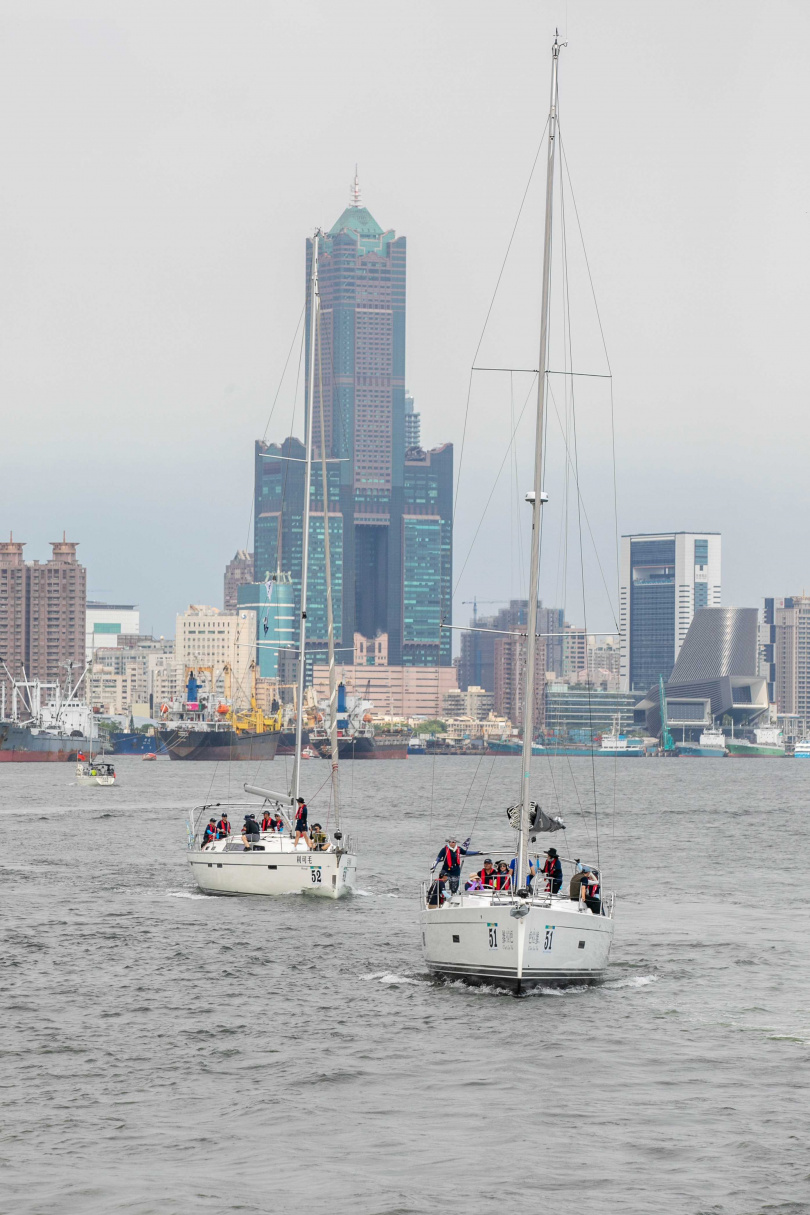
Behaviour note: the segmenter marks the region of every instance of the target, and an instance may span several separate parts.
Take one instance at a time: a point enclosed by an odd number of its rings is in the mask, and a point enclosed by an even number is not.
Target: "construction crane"
[[[473,627],[477,626],[477,607],[479,602],[489,605],[501,604],[507,602],[506,600],[484,601],[478,601],[476,597],[471,601],[462,601],[462,605],[473,605]]]
[[[666,694],[663,676],[659,674],[659,694],[661,725],[661,747],[664,755],[670,755],[674,753],[675,749],[673,740],[668,727],[668,722]]]

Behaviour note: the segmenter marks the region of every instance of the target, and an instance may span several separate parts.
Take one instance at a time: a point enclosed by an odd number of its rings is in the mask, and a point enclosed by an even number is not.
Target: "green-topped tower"
[[[439,629],[441,619],[450,620],[452,544],[452,445],[429,451],[405,446],[406,238],[381,227],[363,204],[356,172],[348,205],[321,242],[319,268],[321,301],[324,426],[329,464],[329,522],[335,602],[340,604],[338,661],[350,662],[356,633],[370,640],[386,634],[388,665],[451,665],[450,633]],[[256,444],[256,569],[291,569],[295,586],[300,580],[300,517],[304,481],[298,486],[302,445],[293,439],[282,446]],[[321,597],[324,519],[318,462],[313,482],[309,617]],[[313,442],[319,457],[320,413],[316,392]],[[310,278],[312,241],[306,241],[306,283]],[[314,620],[313,639],[324,636]]]

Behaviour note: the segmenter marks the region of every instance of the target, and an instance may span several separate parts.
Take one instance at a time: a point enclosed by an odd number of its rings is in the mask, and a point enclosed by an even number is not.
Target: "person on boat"
[[[217,833],[215,838],[219,839],[228,838],[231,833],[231,826],[227,814],[227,812],[223,811],[222,815],[216,824]]]
[[[467,856],[481,855],[480,851],[469,849],[469,839],[460,845],[454,837],[448,837],[444,846],[440,851],[432,868],[435,870],[436,866],[441,864],[440,877],[443,873],[447,877],[450,892],[454,894],[458,891],[460,880],[462,862],[460,857]]]
[[[563,879],[562,863],[555,848],[551,847],[545,852],[546,860],[541,871],[545,878],[545,891],[556,895],[561,888]]]
[[[483,882],[482,882],[480,874],[474,874],[465,884],[465,891],[479,891],[485,889]]]
[[[241,838],[246,850],[249,850],[253,844],[258,844],[260,840],[260,828],[259,824],[252,813],[248,813],[245,817],[244,824],[242,829]]]
[[[477,875],[480,880],[483,887],[487,887],[492,885],[494,880],[495,872],[491,858],[486,857],[482,868]]]
[[[570,900],[579,902],[584,896],[583,887],[587,882],[589,870],[581,867],[573,874],[569,884],[569,896]]]
[[[326,834],[319,823],[314,823],[311,835],[312,844],[315,851],[328,851],[330,844],[328,834]]]
[[[295,844],[297,845],[301,839],[305,840],[307,847],[312,848],[312,842],[309,835],[307,823],[308,817],[308,809],[303,797],[298,797],[295,818]]]
[[[496,890],[510,890],[512,883],[512,874],[509,866],[505,860],[498,861],[498,863],[493,875],[492,887]]]
[[[600,884],[598,871],[592,869],[588,871],[584,885],[584,902],[594,914],[601,915],[601,905]]]
[[[268,809],[264,810],[261,822],[261,828],[262,832],[274,832],[276,829],[276,820],[274,814]]]
[[[202,845],[203,848],[214,841],[217,837],[217,829],[216,820],[212,817],[209,821],[204,831]]]
[[[428,907],[441,907],[446,899],[445,887],[448,879],[444,872],[440,872],[439,876],[432,882],[427,892],[426,903]]]

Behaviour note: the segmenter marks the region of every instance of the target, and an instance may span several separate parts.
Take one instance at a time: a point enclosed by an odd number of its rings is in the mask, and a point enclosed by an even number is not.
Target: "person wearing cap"
[[[445,891],[447,880],[447,875],[442,872],[431,884],[428,890],[426,898],[426,905],[429,907],[441,907],[445,901],[446,897]]]
[[[578,869],[573,874],[569,884],[569,898],[573,901],[581,901],[584,897],[590,873],[589,867],[580,865]]]
[[[312,843],[315,851],[327,851],[330,845],[328,836],[323,830],[319,823],[314,823],[311,835]]]
[[[436,866],[441,864],[440,875],[447,876],[450,893],[454,894],[458,891],[462,866],[461,856],[481,855],[480,851],[469,849],[469,839],[465,840],[463,844],[459,844],[454,837],[448,837],[444,846],[440,851],[432,868],[435,870]]]
[[[228,817],[227,812],[223,811],[220,820],[216,823],[217,833],[216,838],[219,839],[228,838],[231,834],[231,826]]]
[[[212,817],[209,821],[204,831],[202,845],[203,848],[214,841],[217,837],[217,826],[215,818]]]
[[[495,868],[493,885],[496,890],[507,891],[511,889],[512,881],[512,872],[509,866],[505,860],[500,860]]]
[[[298,796],[297,800],[295,816],[295,846],[303,838],[308,848],[312,849],[312,843],[308,831],[308,808],[303,797]]]
[[[492,859],[486,856],[482,869],[477,875],[479,878],[483,887],[487,887],[492,886],[495,875]]]
[[[542,868],[542,872],[545,878],[545,891],[553,894],[557,894],[561,888],[563,879],[563,873],[561,860],[558,856],[556,848],[551,847],[545,852],[546,860]]]
[[[241,838],[246,850],[250,850],[252,844],[257,844],[260,839],[260,827],[253,814],[249,812],[245,817],[241,835]]]

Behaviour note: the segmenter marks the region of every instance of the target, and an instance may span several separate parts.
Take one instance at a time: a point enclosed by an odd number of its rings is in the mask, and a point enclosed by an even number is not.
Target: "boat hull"
[[[391,739],[381,736],[372,736],[360,735],[352,737],[342,737],[338,739],[339,760],[369,760],[406,759],[408,754],[408,740]],[[322,758],[330,758],[330,744],[321,740],[316,741],[311,739],[310,743],[318,752]]]
[[[351,894],[356,885],[357,857],[351,853],[320,853],[308,851],[290,851],[210,852],[195,850],[188,856],[192,873],[200,889],[210,894],[271,896],[301,893],[323,898],[337,899]]]
[[[727,747],[729,758],[784,758],[786,754],[784,747],[770,747],[753,744],[746,746],[729,740]]]
[[[723,758],[727,755],[724,748],[706,747],[702,747],[696,744],[690,744],[676,743],[675,748],[677,755],[685,757],[714,758]]]
[[[161,731],[160,737],[172,760],[203,761],[237,761],[244,760],[267,761],[274,759],[278,748],[280,735],[278,731],[260,733],[238,733],[232,730],[208,731],[179,728]]]
[[[29,763],[54,762],[76,762],[79,752],[90,752],[93,745],[90,738],[47,735],[34,733],[31,729],[10,722],[0,723],[0,762]]]
[[[461,900],[450,900],[441,908],[422,908],[421,923],[427,968],[435,976],[479,986],[488,985],[504,988],[517,994],[540,987],[588,986],[605,981],[613,933],[613,917],[595,915],[575,901],[559,898],[522,903],[489,901],[489,897],[464,896]],[[530,909],[526,915],[513,916],[516,906]]]

